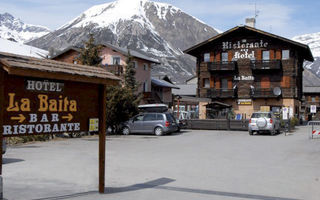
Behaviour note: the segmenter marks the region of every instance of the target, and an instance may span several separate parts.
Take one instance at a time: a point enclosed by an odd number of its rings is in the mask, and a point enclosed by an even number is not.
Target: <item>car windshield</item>
[[[269,113],[253,113],[251,118],[271,118],[271,114]]]

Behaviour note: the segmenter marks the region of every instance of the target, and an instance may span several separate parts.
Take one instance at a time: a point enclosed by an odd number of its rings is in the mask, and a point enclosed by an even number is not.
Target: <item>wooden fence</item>
[[[194,120],[189,120],[188,119],[186,128],[189,129],[208,130],[236,130],[247,131],[248,129],[248,124],[249,120],[238,120],[218,119],[209,119],[205,120],[193,119]]]

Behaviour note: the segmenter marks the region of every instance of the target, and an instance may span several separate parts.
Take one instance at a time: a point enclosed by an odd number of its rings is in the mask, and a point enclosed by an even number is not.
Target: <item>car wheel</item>
[[[249,135],[253,135],[253,131],[251,130],[249,130]]]
[[[129,135],[130,133],[130,129],[128,127],[124,127],[122,130],[122,134],[125,135]]]
[[[156,127],[154,131],[154,134],[157,136],[161,136],[163,133],[163,129],[160,127]]]
[[[272,129],[270,132],[271,135],[275,135],[276,131],[275,129]]]

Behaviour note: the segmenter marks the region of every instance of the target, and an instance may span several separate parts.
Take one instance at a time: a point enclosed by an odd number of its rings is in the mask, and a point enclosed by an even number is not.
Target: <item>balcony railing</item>
[[[255,88],[257,89],[252,89],[250,92],[251,97],[256,98],[275,98],[281,96],[281,94],[279,95],[275,95],[273,89],[267,88]]]
[[[281,69],[281,60],[252,60],[250,63],[251,69],[254,70],[277,70]]]
[[[106,67],[107,71],[112,73],[116,75],[117,76],[122,76],[124,72],[123,68],[124,69],[125,68],[121,65],[107,65]]]
[[[235,98],[237,95],[237,90],[231,89],[208,89],[207,92],[207,98]]]
[[[230,62],[209,62],[207,63],[208,67],[208,71],[234,71],[236,69],[237,63],[237,62],[232,61]]]

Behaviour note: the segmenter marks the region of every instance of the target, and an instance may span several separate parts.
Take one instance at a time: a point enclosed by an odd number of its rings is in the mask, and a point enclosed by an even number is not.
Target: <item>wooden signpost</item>
[[[0,137],[0,144],[3,142],[2,137],[10,137],[60,133],[69,132],[87,132],[99,129],[99,192],[104,194],[105,170],[105,150],[106,128],[106,85],[117,85],[120,79],[101,68],[86,66],[69,64],[48,60],[42,60],[8,54],[4,55],[0,52],[0,104],[1,108],[0,119],[1,130]],[[0,172],[2,175],[2,156],[0,156]],[[0,148],[2,151],[2,144]]]

